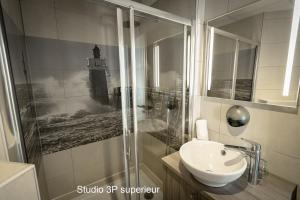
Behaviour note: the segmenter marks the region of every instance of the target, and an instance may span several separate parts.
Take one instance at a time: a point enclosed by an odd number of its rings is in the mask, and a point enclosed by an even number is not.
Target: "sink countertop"
[[[267,175],[259,185],[252,185],[248,184],[246,176],[243,176],[234,182],[230,183],[223,187],[217,188],[207,186],[200,183],[196,180],[188,170],[184,167],[179,155],[179,151],[174,153],[169,155],[162,158],[164,164],[168,169],[174,173],[180,178],[184,180],[187,184],[196,189],[205,195],[215,200],[291,200],[295,197],[297,188],[296,184],[291,183],[276,176],[271,174]]]
[[[23,174],[27,171],[35,167],[34,166],[34,165],[29,164],[12,162],[0,161],[0,187],[5,184],[10,180],[13,178],[15,178]]]

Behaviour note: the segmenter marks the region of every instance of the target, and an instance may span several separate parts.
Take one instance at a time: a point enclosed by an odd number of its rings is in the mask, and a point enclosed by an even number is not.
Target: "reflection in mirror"
[[[208,72],[207,95],[213,97],[249,101],[251,101],[252,93],[252,89],[256,57],[257,43],[253,41],[228,32],[212,27],[209,31],[209,50],[210,52],[208,56]]]
[[[251,101],[252,97],[253,85],[253,81],[256,59],[257,44],[249,43],[241,41],[237,44],[239,44],[238,58],[237,65],[238,66],[236,70],[235,90],[235,94],[234,99],[236,100]]]
[[[232,76],[234,69],[235,48],[235,40],[216,33],[215,29],[211,29],[210,38],[210,49],[211,53],[209,56],[209,71],[208,94],[209,96],[223,98],[230,98],[232,92],[232,88],[233,82],[232,80],[233,76]]]
[[[299,34],[300,0],[291,1],[289,0],[261,0],[236,11],[222,16],[208,22],[207,35],[206,76],[206,96],[213,97],[244,101],[289,107],[296,107],[298,98],[300,70],[300,43]]]

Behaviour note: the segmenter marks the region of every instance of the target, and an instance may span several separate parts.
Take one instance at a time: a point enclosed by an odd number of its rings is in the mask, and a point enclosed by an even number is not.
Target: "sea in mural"
[[[27,37],[26,40],[30,61],[32,76],[33,92],[34,96],[43,154],[52,153],[85,144],[113,137],[122,134],[122,125],[119,82],[118,57],[118,48],[113,46],[103,46],[95,44],[78,43],[67,41],[46,39],[42,38]]]

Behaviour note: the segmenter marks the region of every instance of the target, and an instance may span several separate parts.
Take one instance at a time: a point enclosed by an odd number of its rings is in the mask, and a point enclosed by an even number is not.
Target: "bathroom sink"
[[[245,171],[247,166],[247,162],[244,156],[241,152],[226,149],[224,151],[224,145],[220,143],[211,141],[207,141],[195,139],[182,145],[179,152],[181,160],[183,164],[187,169],[195,178],[195,179],[204,184],[213,187],[221,187],[229,183],[234,181],[240,177]]]

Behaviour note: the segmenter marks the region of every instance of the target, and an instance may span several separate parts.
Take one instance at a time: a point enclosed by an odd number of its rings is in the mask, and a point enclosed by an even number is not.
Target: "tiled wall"
[[[152,6],[161,10],[164,10],[171,13],[190,19],[195,19],[196,9],[195,11],[196,0],[184,0],[186,1],[178,0],[157,0]]]
[[[264,13],[263,21],[260,56],[257,79],[257,83],[255,93],[255,100],[261,99],[276,103],[284,103],[284,101],[290,101],[290,105],[294,106],[296,103],[295,101],[297,96],[300,73],[300,58],[297,56],[295,57],[293,65],[293,72],[290,91],[290,95],[286,97],[282,96],[282,92],[285,72],[285,68],[287,60],[289,41],[291,29],[292,15],[292,11],[278,11],[276,12],[270,12]],[[300,38],[296,46],[296,50],[295,55],[299,55],[300,49]]]
[[[205,3],[205,17],[204,15],[205,20],[213,19],[214,18],[221,15],[239,8],[257,1],[260,1],[258,0],[206,0]]]
[[[258,15],[251,16],[237,21],[226,25],[221,27],[221,29],[235,34],[252,40],[255,41],[260,41],[262,36],[263,16],[263,14],[256,14]]]
[[[43,163],[45,171],[45,178],[49,195],[49,199],[71,192],[76,189],[76,186],[81,185],[89,184],[107,177],[111,176],[116,173],[123,171],[124,164],[123,161],[123,154],[122,135],[111,139],[88,144],[46,155],[43,158]]]

